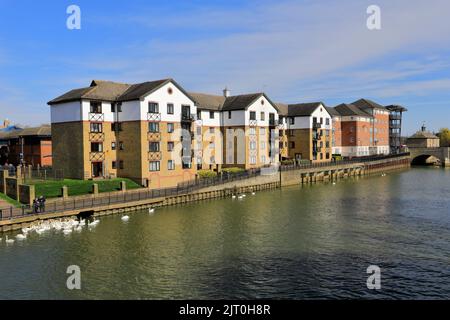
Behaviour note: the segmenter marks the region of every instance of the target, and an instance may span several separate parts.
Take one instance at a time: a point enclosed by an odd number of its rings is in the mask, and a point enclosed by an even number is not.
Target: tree
[[[450,129],[446,128],[442,128],[439,133],[440,143],[441,147],[446,147],[450,146]]]

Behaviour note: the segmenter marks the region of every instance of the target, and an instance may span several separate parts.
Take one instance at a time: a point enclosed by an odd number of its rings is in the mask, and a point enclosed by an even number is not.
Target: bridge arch
[[[441,164],[441,160],[435,156],[430,154],[422,154],[420,155],[414,155],[416,156],[412,157],[411,164],[414,165],[434,165]]]

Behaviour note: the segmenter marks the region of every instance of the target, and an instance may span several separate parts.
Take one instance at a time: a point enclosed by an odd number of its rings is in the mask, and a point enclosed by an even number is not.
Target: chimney
[[[6,118],[3,122],[3,128],[7,128],[10,124],[10,121],[7,119]]]
[[[426,127],[424,122],[421,129],[423,133],[424,132],[426,131]]]
[[[224,88],[223,93],[224,97],[229,97],[230,95],[230,91],[226,86],[225,89]]]

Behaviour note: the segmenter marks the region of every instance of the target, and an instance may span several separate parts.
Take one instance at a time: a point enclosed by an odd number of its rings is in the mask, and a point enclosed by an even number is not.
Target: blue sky
[[[219,94],[226,85],[234,94],[264,91],[275,101],[288,103],[322,101],[331,106],[365,97],[383,104],[402,104],[409,108],[406,118],[405,130],[409,134],[418,129],[424,120],[432,130],[450,126],[450,0],[409,0],[287,1],[216,1],[124,1],[76,0],[40,1],[0,0],[0,118],[6,118],[23,125],[36,125],[49,122],[49,109],[45,102],[71,89],[88,85],[92,79],[105,79],[130,83],[172,77],[189,91],[194,91]],[[370,31],[366,28],[367,8],[371,3],[381,7],[382,30]],[[76,3],[81,9],[81,30],[67,30],[66,25],[66,7]]]

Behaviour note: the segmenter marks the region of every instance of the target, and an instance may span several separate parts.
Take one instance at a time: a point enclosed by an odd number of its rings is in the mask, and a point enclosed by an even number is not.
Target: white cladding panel
[[[210,111],[208,110],[202,110],[200,111],[201,115],[202,126],[206,126],[215,127],[221,126],[221,118],[223,115],[218,111],[212,111],[214,115],[214,118],[210,118]]]
[[[237,110],[235,111],[231,111],[231,119],[229,119],[228,112],[229,111],[226,111],[222,112],[223,121],[223,125],[226,126],[244,126],[245,124],[245,120],[246,114],[245,110]]]
[[[180,90],[172,83],[168,83],[145,97],[140,103],[141,107],[141,120],[147,120],[148,106],[148,102],[155,102],[159,104],[159,111],[161,114],[161,121],[168,122],[180,122],[181,116],[181,109],[182,105],[190,106],[191,115],[196,115],[197,110],[195,105],[193,101]],[[167,104],[171,104],[170,103],[174,105],[174,114],[167,114]],[[172,93],[169,95],[169,88],[172,89]]]
[[[52,105],[50,106],[51,112],[51,123],[71,122],[76,121],[82,121],[81,112],[81,105],[79,100],[74,102],[70,102]]]

